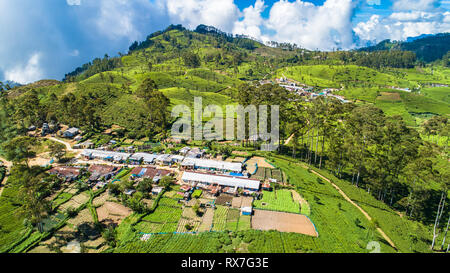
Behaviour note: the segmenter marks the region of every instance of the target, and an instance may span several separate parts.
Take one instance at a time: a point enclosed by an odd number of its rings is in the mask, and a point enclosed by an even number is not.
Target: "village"
[[[48,198],[56,213],[43,221],[42,230],[51,229],[62,215],[70,215],[72,210],[80,210],[76,216],[68,221],[68,225],[55,234],[56,240],[44,241],[33,251],[38,252],[46,252],[58,242],[63,252],[79,252],[80,242],[91,247],[91,252],[103,251],[107,246],[103,238],[97,233],[88,208],[83,208],[84,202],[91,202],[98,222],[105,226],[118,227],[126,219],[136,213],[135,208],[129,204],[130,200],[140,200],[150,213],[135,225],[143,241],[147,240],[153,235],[163,233],[184,233],[195,234],[205,232],[228,230],[232,231],[252,229],[300,233],[316,237],[318,233],[308,217],[309,206],[303,198],[288,185],[286,175],[260,155],[254,155],[238,150],[232,152],[231,156],[224,156],[220,153],[213,153],[206,147],[177,143],[167,144],[171,149],[152,152],[141,148],[147,146],[118,146],[116,141],[112,140],[102,146],[87,138],[80,129],[63,125],[46,124],[41,128],[29,128],[29,135],[41,139],[58,142],[66,146],[66,153],[70,155],[70,160],[59,161],[51,157],[33,159],[32,163],[47,168],[48,173],[58,178],[62,184],[61,189]],[[147,184],[151,185],[142,190],[142,185]],[[93,193],[94,199],[89,200]]]
[[[319,97],[332,97],[338,100],[343,103],[350,103],[342,96],[334,94],[336,92],[342,89],[330,88],[322,88],[318,89],[314,87],[306,85],[306,84],[298,82],[292,79],[288,79],[287,77],[283,76],[284,77],[276,78],[274,81],[270,80],[263,80],[258,83],[263,84],[276,84],[284,88],[289,91],[294,93],[302,97],[307,101],[315,99]]]

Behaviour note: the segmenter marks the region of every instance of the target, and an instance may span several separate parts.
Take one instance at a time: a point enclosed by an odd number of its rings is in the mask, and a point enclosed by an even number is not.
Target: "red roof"
[[[131,175],[135,175],[136,176],[140,174],[145,168],[145,171],[143,175],[140,177],[145,178],[149,178],[151,179],[158,175],[161,176],[166,176],[171,173],[171,171],[163,169],[158,169],[154,167],[144,167],[146,168],[141,167],[137,167],[132,170]]]
[[[102,175],[105,175],[114,172],[117,168],[113,166],[105,165],[91,165],[88,170],[90,173],[94,173]]]
[[[76,177],[77,176],[80,174],[80,170],[79,168],[71,167],[66,167],[60,166],[62,167],[55,167],[50,170],[49,171],[50,174],[59,175],[66,177],[72,176]]]

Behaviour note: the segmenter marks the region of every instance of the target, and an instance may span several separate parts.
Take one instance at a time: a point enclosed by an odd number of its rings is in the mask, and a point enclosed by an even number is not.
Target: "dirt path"
[[[294,136],[294,134],[293,134],[285,141],[285,145],[288,145]]]
[[[0,196],[2,195],[4,187],[6,184],[8,179],[9,171],[12,166],[12,162],[8,161],[5,159],[1,157],[0,158],[0,162],[2,162],[5,167],[6,165],[7,170],[6,171],[6,176],[3,182],[0,181]]]
[[[330,181],[330,180],[319,173],[311,169],[311,172],[317,176],[330,183],[344,198],[346,200],[360,210],[366,218],[370,221],[372,220],[371,216],[357,204],[348,197],[337,185]],[[395,245],[392,240],[388,237],[382,229],[378,227],[377,230],[390,245],[395,249],[397,249]],[[306,168],[306,165],[301,165],[305,168]]]
[[[305,199],[296,191],[295,190],[291,190],[292,196],[294,200],[294,201],[299,202],[301,207],[304,206],[309,206],[309,205]]]
[[[70,143],[60,140],[54,137],[47,136],[46,138],[47,138],[53,141],[58,142],[64,145],[65,145],[67,150],[73,152],[74,150],[71,145]]]

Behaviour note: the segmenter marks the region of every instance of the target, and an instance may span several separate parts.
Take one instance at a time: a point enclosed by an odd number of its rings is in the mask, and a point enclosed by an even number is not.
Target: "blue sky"
[[[106,53],[113,57],[120,52],[125,53],[133,40],[143,40],[149,33],[166,28],[169,24],[182,24],[189,29],[193,29],[200,24],[212,25],[224,31],[236,34],[245,34],[263,41],[274,41],[295,43],[305,48],[326,50],[341,49],[350,49],[386,39],[401,40],[418,35],[450,32],[450,0],[41,0],[37,1],[25,0],[0,0],[0,79],[26,83],[45,78],[62,79],[64,74],[89,61]]]

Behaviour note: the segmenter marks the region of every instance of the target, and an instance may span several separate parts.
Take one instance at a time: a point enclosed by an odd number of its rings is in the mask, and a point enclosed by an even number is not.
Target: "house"
[[[224,187],[222,191],[224,193],[232,195],[237,195],[238,191],[237,190],[237,186],[235,187]]]
[[[203,150],[199,148],[194,148],[190,150],[186,155],[186,157],[193,158],[202,158],[205,154],[205,150]]]
[[[171,155],[170,158],[172,163],[179,163],[183,161],[185,157],[181,155]]]
[[[126,189],[124,192],[125,194],[129,196],[133,195],[136,191],[137,190],[130,189]]]
[[[43,123],[43,125],[41,131],[41,136],[46,136],[46,135],[51,133],[50,127],[49,127],[48,123]]]
[[[152,190],[152,194],[154,195],[158,195],[162,192],[164,188],[162,187],[153,187]]]
[[[214,196],[217,196],[220,192],[220,186],[217,184],[213,185],[211,185],[207,187],[207,192],[208,190],[210,194]]]
[[[155,160],[158,165],[164,166],[171,165],[172,163],[171,155],[167,154],[160,154],[162,155],[158,155]]]
[[[223,161],[210,160],[206,159],[190,158],[186,157],[182,162],[181,165],[182,169],[191,170],[200,169],[212,171],[228,172],[241,173],[242,171],[242,163],[229,162]]]
[[[105,165],[91,165],[88,170],[91,174],[89,181],[93,182],[96,181],[104,179],[106,180],[110,179],[116,174],[118,170],[117,167],[113,166]]]
[[[263,182],[261,189],[262,187],[262,190],[270,191],[272,190],[271,186],[269,182],[265,182],[264,184]]]
[[[80,168],[72,167],[61,166],[59,167],[55,167],[50,170],[49,171],[50,174],[55,175],[59,178],[69,182],[76,180],[79,177],[80,173]]]
[[[75,149],[90,149],[94,148],[95,144],[92,141],[88,140],[82,143],[76,144],[72,147]]]
[[[244,215],[251,216],[253,212],[253,211],[252,207],[242,207],[241,210],[242,215]]]
[[[67,138],[72,138],[79,134],[79,132],[80,132],[78,128],[72,127],[74,128],[70,128],[66,130],[63,134],[64,137]]]
[[[199,187],[206,188],[211,185],[218,185],[222,187],[229,187],[228,191],[233,192],[237,191],[237,188],[240,188],[252,191],[259,191],[260,187],[260,181],[255,179],[246,178],[240,177],[235,177],[224,175],[209,174],[205,173],[187,171],[183,172],[182,181],[187,184],[195,184]]]
[[[180,153],[178,154],[185,155],[190,151],[190,148],[188,147],[184,147],[178,151]]]
[[[187,185],[182,185],[180,188],[181,191],[187,192],[191,190],[191,187]]]
[[[154,178],[157,177],[156,181],[153,182],[159,182],[160,178],[171,174],[172,173],[168,170],[158,169],[154,167],[145,167],[147,168],[140,167],[136,167],[138,168],[134,168],[130,174],[132,179],[134,179],[143,178],[141,179],[147,178],[155,180]]]
[[[78,141],[80,141],[84,138],[80,135],[77,136],[73,138],[75,139],[73,140]]]
[[[89,159],[97,159],[107,161],[113,161],[117,163],[123,163],[127,161],[131,155],[131,154],[127,153],[104,151],[99,149],[93,150],[89,149],[85,149],[81,154],[84,158]]]
[[[146,153],[136,153],[130,156],[132,157],[129,158],[132,163],[137,164],[142,164],[140,163],[147,165],[154,164],[156,159],[159,156],[157,155]]]

